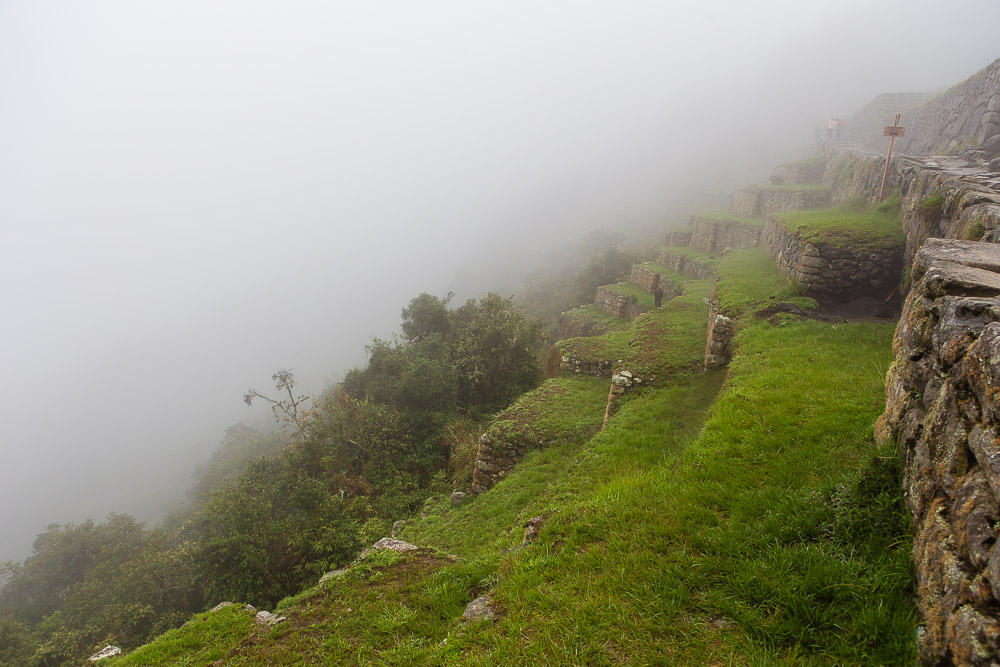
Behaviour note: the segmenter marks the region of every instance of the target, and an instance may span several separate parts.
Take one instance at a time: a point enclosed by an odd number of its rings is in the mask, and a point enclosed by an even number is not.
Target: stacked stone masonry
[[[642,265],[633,265],[630,273],[629,282],[634,285],[647,292],[652,293],[658,285],[664,292],[664,299],[672,299],[675,295],[673,286],[668,280],[663,279],[662,275]]]
[[[695,214],[692,218],[693,231],[690,241],[690,246],[707,253],[720,253],[726,249],[746,249],[756,247],[760,244],[762,233],[762,227],[733,221],[724,221],[712,220]]]
[[[584,315],[580,315],[573,311],[569,311],[561,313],[558,324],[557,340],[563,340],[568,338],[598,336],[608,332],[608,327],[604,324]]]
[[[903,246],[865,248],[861,247],[839,247],[826,243],[811,243],[789,231],[779,223],[776,216],[770,216],[765,228],[764,242],[779,272],[788,279],[798,281],[811,294],[831,297],[841,300],[864,296],[885,298],[896,289],[903,267]]]
[[[502,434],[495,433],[482,435],[479,442],[471,491],[475,494],[481,494],[503,479],[526,454],[529,446],[528,442],[513,438],[509,440]]]
[[[830,191],[823,188],[802,189],[779,187],[751,187],[734,192],[731,196],[730,209],[733,213],[745,217],[763,217],[773,213],[788,210],[800,210],[817,208],[825,206],[830,202]]]
[[[612,316],[626,319],[630,321],[634,319],[643,312],[637,303],[632,301],[629,296],[618,293],[605,287],[599,287],[596,292],[594,303],[596,305]]]
[[[732,341],[735,334],[735,320],[721,311],[718,306],[717,297],[713,294],[708,317],[708,329],[704,365],[707,370],[722,368],[728,365],[731,359],[731,353]]]
[[[790,163],[781,165],[775,169],[770,177],[772,185],[801,185],[820,182],[826,165],[821,161],[807,161],[809,162]]]
[[[715,269],[710,265],[690,256],[672,251],[668,248],[664,248],[660,252],[657,258],[657,263],[675,272],[697,279],[709,279],[715,276]]]
[[[895,142],[895,147],[899,152],[914,155],[930,155],[957,151],[962,145],[978,147],[983,151],[985,159],[1000,158],[1000,60],[997,60],[964,82],[926,101],[915,95],[916,105],[907,107],[898,100],[895,110],[866,108],[848,120],[844,140],[864,143],[874,149],[884,149],[887,140],[881,136],[883,127],[892,124],[894,112],[901,113],[900,124],[906,128],[906,134]]]
[[[616,360],[586,360],[580,359],[572,355],[563,355],[560,359],[560,369],[569,373],[601,377],[611,377],[613,369],[616,363]]]
[[[876,436],[884,442],[895,442],[904,466],[904,499],[914,522],[913,558],[917,577],[917,600],[924,627],[918,646],[922,665],[995,665],[1000,663],[1000,546],[996,546],[1000,531],[1000,246],[956,240],[930,239],[920,250],[912,267],[913,283],[893,342],[894,360],[887,377],[885,411],[876,425]]]
[[[898,191],[902,197],[903,229],[907,239],[904,255],[904,266],[910,265],[917,250],[927,238],[953,238],[984,241],[995,243],[1000,242],[1000,177],[984,176],[964,166],[964,161],[957,159],[925,159],[894,157],[890,164],[886,185],[886,192]],[[845,147],[830,147],[824,181],[833,188],[833,200],[839,202],[856,197],[864,197],[871,201],[878,200],[886,157]],[[940,208],[929,209],[923,204],[940,193],[943,204]]]
[[[682,247],[690,245],[692,236],[692,231],[686,230],[671,230],[668,234],[666,239],[668,246]]]

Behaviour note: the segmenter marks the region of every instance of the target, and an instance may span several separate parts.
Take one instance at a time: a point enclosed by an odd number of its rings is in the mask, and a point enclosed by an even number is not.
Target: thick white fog
[[[997,0],[952,3],[946,12],[967,17],[956,29],[941,26],[937,1],[805,3],[800,0],[698,3],[568,0],[543,2],[171,0],[0,0],[0,447],[0,559],[23,558],[44,526],[125,511],[153,521],[184,495],[193,465],[209,456],[230,423],[267,417],[240,400],[249,385],[265,390],[275,369],[292,368],[302,389],[317,392],[363,358],[368,336],[391,334],[408,300],[422,291],[471,297],[493,287],[508,287],[560,242],[573,241],[592,228],[646,227],[667,222],[678,192],[712,178],[749,178],[808,147],[814,127],[832,115],[847,116],[880,92],[942,89],[967,77],[996,58]]]

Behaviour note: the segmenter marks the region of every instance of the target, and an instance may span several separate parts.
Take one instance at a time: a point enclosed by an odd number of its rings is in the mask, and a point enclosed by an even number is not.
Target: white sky
[[[419,292],[465,291],[463,298],[511,281],[510,272],[588,229],[662,220],[679,185],[702,182],[708,173],[738,177],[810,141],[813,127],[831,115],[847,116],[879,92],[939,89],[958,82],[995,59],[1000,3],[993,0],[941,3],[918,1],[811,3],[797,1],[683,3],[633,1],[369,2],[228,0],[0,0],[0,457],[0,559],[26,556],[31,538],[48,524],[102,517],[111,510],[153,517],[186,489],[192,464],[208,456],[229,424],[252,415],[240,399],[248,385],[267,390],[272,371],[292,367],[304,389],[315,391],[364,359],[364,342],[394,330],[402,307]],[[945,11],[962,17],[960,30],[940,26]]]

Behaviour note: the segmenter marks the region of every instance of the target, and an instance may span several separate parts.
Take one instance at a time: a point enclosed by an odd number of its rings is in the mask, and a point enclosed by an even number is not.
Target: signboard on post
[[[892,126],[885,126],[884,135],[890,137],[890,142],[887,155],[879,197],[880,202],[884,197],[885,185],[894,142],[895,138],[904,136],[905,128],[898,126],[900,114],[896,114]]]

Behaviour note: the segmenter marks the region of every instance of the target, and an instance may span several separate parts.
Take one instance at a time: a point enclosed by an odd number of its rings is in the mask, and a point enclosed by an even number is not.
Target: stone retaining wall
[[[720,253],[727,248],[736,249],[746,249],[756,247],[760,244],[763,228],[734,221],[717,221],[695,215],[692,216],[693,232],[690,239],[690,246],[707,253]]]
[[[714,292],[711,301],[708,320],[708,329],[704,365],[707,370],[722,368],[728,365],[731,359],[731,348],[732,340],[735,334],[735,320],[721,311],[718,306],[716,296]]]
[[[560,357],[560,369],[568,373],[587,375],[601,377],[610,377],[617,361],[613,360],[584,360],[571,355],[564,355]]]
[[[560,314],[558,325],[557,341],[569,338],[598,336],[608,332],[607,326],[588,317],[574,317],[571,310]]]
[[[820,182],[825,169],[824,163],[819,161],[808,161],[810,162],[789,163],[778,166],[771,174],[770,180],[773,185],[801,185]]]
[[[895,360],[887,376],[885,411],[876,426],[876,435],[882,442],[895,442],[904,466],[904,498],[914,521],[913,557],[917,578],[917,602],[926,631],[919,635],[919,655],[922,665],[994,665],[1000,663],[1000,547],[995,546],[1000,533],[1000,247],[991,244],[931,239],[919,250],[912,271],[914,285],[905,303],[893,346]]]
[[[897,99],[894,110],[883,104],[877,110],[867,107],[849,119],[845,131],[845,140],[865,143],[872,148],[885,149],[888,140],[882,136],[883,126],[892,124],[894,113],[901,113],[900,124],[906,127],[906,134],[895,142],[895,149],[902,153],[917,155],[931,155],[953,150],[964,144],[977,144],[982,146],[988,159],[1000,156],[1000,59],[961,83],[923,103],[907,106],[907,100]]]
[[[970,174],[963,161],[956,158],[917,159],[893,156],[886,182],[886,192],[899,191],[902,196],[903,230],[907,237],[903,266],[910,266],[917,249],[929,238],[956,238],[1000,243],[1000,180]],[[832,186],[834,201],[839,201],[862,196],[872,201],[878,198],[886,157],[842,146],[827,148],[829,156],[823,182]],[[939,192],[944,204],[939,210],[929,210],[922,204]]]
[[[895,290],[902,274],[903,262],[903,246],[866,248],[860,247],[837,247],[827,243],[811,243],[790,232],[778,223],[776,216],[769,216],[764,235],[764,242],[781,274],[804,285],[810,294],[832,297],[841,300],[864,296],[885,298]]]
[[[682,247],[690,245],[692,236],[692,231],[688,230],[671,230],[666,236],[667,245],[678,247]]]
[[[810,189],[804,190],[776,187],[751,187],[734,192],[730,199],[730,210],[735,214],[746,217],[763,217],[769,214],[786,210],[799,210],[817,208],[825,206],[830,202],[830,192],[825,189]]]
[[[598,287],[595,295],[594,304],[601,308],[610,315],[626,319],[630,321],[634,319],[643,312],[640,308],[638,304],[634,303],[628,296],[615,292],[605,287]]]
[[[488,490],[507,475],[524,457],[530,445],[526,438],[518,438],[496,431],[482,435],[479,441],[471,492],[478,495]]]
[[[675,272],[698,279],[708,279],[715,276],[716,272],[713,267],[687,255],[672,252],[666,248],[661,250],[657,258],[657,263]]]

